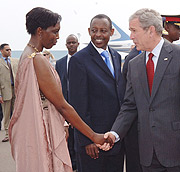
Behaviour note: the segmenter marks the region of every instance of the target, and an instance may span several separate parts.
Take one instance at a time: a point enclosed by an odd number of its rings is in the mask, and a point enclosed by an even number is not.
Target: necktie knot
[[[150,60],[152,60],[153,56],[154,56],[153,53],[149,53],[149,55],[148,55]]]
[[[114,77],[114,71],[113,67],[110,62],[109,54],[107,50],[104,51],[100,54],[105,58],[105,62],[107,66],[111,72]]]
[[[103,51],[101,54],[104,58],[105,56],[105,58],[106,63],[109,58],[109,55],[107,50]]]

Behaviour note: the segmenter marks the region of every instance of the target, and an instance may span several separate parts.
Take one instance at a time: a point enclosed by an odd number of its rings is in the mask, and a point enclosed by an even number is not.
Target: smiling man
[[[112,29],[112,23],[109,17],[105,15],[101,14],[96,16],[92,19],[90,23],[89,34],[91,38],[89,45],[72,56],[69,66],[69,82],[70,102],[74,107],[83,120],[96,132],[101,133],[110,130],[118,114],[123,98],[123,85],[121,71],[121,56],[113,49],[109,48],[108,43],[111,36],[113,35],[114,29]],[[75,148],[77,157],[78,167],[78,172],[104,172],[102,171],[111,172],[122,172],[123,160],[123,149],[120,142],[114,146],[114,147],[111,151],[107,152],[102,151],[86,137],[85,137],[76,130],[75,131]]]

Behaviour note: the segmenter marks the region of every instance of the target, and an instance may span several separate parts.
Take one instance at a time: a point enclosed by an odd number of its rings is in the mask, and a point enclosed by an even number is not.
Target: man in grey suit
[[[162,25],[162,19],[159,13],[151,9],[140,9],[131,16],[129,20],[129,26],[131,33],[131,38],[136,46],[137,50],[143,50],[145,51],[129,62],[125,97],[123,105],[121,106],[121,110],[110,132],[106,133],[106,136],[111,136],[112,139],[123,139],[130,127],[136,117],[138,117],[138,134],[139,140],[140,162],[144,172],[180,172],[180,46],[172,44],[161,37],[163,28]],[[114,132],[118,134],[118,136],[114,136]],[[150,56],[151,52],[154,56]],[[108,148],[105,145],[104,149]]]
[[[2,56],[0,59],[0,102],[2,106],[3,115],[4,121],[4,128],[6,132],[6,135],[2,142],[6,142],[9,140],[8,135],[8,128],[10,120],[10,114],[12,113],[14,104],[15,97],[14,92],[14,86],[15,76],[17,71],[18,63],[19,60],[14,58],[11,58],[11,50],[9,45],[5,43],[6,44],[1,44],[0,49]]]

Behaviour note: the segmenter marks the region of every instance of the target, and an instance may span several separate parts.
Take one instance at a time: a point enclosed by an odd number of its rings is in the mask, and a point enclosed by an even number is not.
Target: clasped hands
[[[112,133],[108,132],[103,135],[104,134],[97,134],[95,140],[94,138],[94,143],[87,145],[85,147],[86,152],[91,158],[96,159],[99,157],[99,149],[101,149],[105,151],[106,151],[110,150],[113,146],[115,142],[115,138],[116,139],[114,135]]]

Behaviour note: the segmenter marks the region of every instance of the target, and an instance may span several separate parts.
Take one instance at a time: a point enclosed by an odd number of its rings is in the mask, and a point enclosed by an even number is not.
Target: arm
[[[48,63],[41,55],[37,55],[34,59],[34,63],[35,71],[36,73],[39,86],[40,89],[45,96],[56,108],[67,121],[68,121],[75,127],[85,135],[90,138],[93,142],[101,144],[103,144],[105,140],[102,135],[95,133],[92,130],[89,126],[84,123],[73,108],[73,107],[68,104],[63,97],[61,88],[57,83],[53,75]]]

